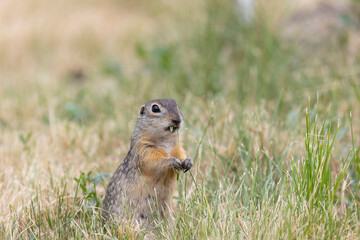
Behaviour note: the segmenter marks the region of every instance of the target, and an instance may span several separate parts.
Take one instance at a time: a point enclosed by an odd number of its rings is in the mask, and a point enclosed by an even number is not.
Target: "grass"
[[[183,137],[186,151],[195,163],[191,172],[179,175],[173,217],[159,223],[156,232],[159,239],[358,239],[360,235],[360,194],[359,124],[360,110],[358,70],[359,60],[349,49],[354,49],[358,34],[356,14],[359,5],[355,0],[350,12],[339,19],[346,19],[342,31],[332,33],[332,42],[312,45],[313,36],[303,35],[299,43],[281,31],[287,26],[289,12],[272,17],[264,0],[252,22],[243,22],[234,1],[209,0],[204,2],[182,1],[179,9],[179,1],[134,4],[123,1],[54,1],[48,8],[39,0],[28,0],[20,9],[12,0],[0,2],[0,30],[5,37],[1,39],[0,78],[0,239],[143,239],[149,233],[126,224],[102,226],[101,207],[109,179],[128,151],[129,142],[139,108],[146,101],[156,98],[173,98],[178,101],[185,118]]]

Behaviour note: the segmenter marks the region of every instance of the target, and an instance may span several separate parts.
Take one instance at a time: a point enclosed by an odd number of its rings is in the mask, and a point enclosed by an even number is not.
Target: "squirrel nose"
[[[181,119],[177,118],[178,119],[172,119],[172,123],[177,126],[181,123]]]

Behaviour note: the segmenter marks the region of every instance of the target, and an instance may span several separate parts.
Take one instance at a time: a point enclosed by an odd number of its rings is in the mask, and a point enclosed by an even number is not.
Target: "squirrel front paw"
[[[181,167],[182,165],[182,169],[184,173],[190,170],[193,166],[193,162],[191,158],[187,158],[182,162]]]
[[[177,158],[173,157],[172,159],[171,157],[170,167],[174,168],[175,170],[179,170],[183,169],[182,164],[182,162]]]

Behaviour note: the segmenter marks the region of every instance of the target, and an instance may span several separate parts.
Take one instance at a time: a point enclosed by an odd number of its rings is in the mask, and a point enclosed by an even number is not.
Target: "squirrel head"
[[[159,99],[150,101],[141,106],[138,117],[137,122],[137,128],[145,134],[149,134],[153,137],[157,138],[172,135],[182,127],[183,118],[176,101],[172,99]]]

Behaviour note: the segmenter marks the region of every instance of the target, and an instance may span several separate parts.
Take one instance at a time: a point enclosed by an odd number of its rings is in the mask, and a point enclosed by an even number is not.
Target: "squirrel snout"
[[[180,125],[181,121],[181,119],[179,118],[174,118],[176,119],[172,119],[172,123],[177,126]]]

